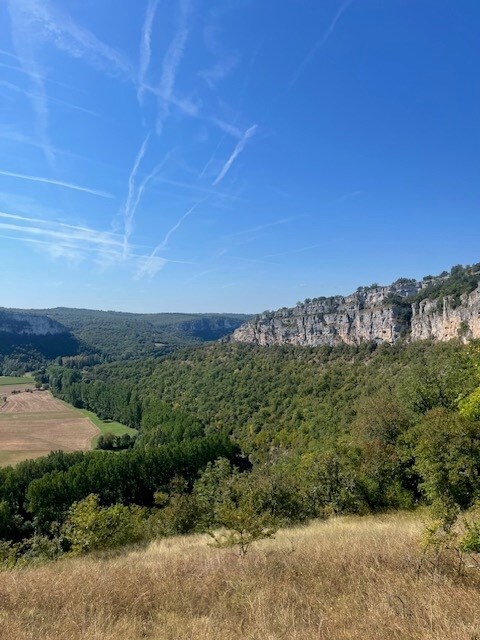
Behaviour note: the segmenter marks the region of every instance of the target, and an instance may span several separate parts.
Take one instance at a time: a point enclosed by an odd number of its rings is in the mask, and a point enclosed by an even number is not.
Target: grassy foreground
[[[142,550],[127,550],[116,555],[67,560],[33,569],[0,573],[0,617],[3,640],[39,639],[48,640],[134,640],[142,638],[161,640],[235,640],[239,637],[250,640],[329,640],[346,639],[379,640],[398,639],[472,640],[480,635],[480,576],[472,574],[461,577],[447,570],[436,574],[416,571],[420,557],[418,539],[422,526],[418,515],[397,514],[382,517],[340,518],[280,532],[275,540],[260,542],[242,559],[229,550],[220,550],[209,547],[205,536],[164,539]]]

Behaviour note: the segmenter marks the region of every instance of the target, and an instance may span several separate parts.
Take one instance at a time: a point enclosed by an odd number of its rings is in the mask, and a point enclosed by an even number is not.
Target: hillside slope
[[[433,576],[427,571],[417,572],[420,556],[419,537],[422,524],[415,514],[357,518],[338,518],[280,532],[275,540],[258,543],[241,559],[231,550],[218,550],[208,546],[208,537],[192,536],[160,540],[143,550],[126,550],[120,555],[67,560],[34,569],[0,573],[0,591],[2,595],[2,640],[78,640],[88,638],[99,640],[177,640],[182,637],[200,640],[235,640],[240,636],[253,640],[269,638],[295,640],[341,640],[361,638],[365,640],[471,640],[480,634],[480,577],[471,570],[460,577],[447,564]]]

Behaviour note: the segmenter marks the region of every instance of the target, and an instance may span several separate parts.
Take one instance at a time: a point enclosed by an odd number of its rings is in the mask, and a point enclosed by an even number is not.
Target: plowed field
[[[12,464],[21,460],[45,455],[51,451],[61,449],[65,451],[86,450],[90,449],[92,440],[99,432],[90,420],[65,403],[53,397],[49,391],[23,391],[19,393],[12,393],[14,388],[3,387],[1,391],[0,404],[0,465]]]

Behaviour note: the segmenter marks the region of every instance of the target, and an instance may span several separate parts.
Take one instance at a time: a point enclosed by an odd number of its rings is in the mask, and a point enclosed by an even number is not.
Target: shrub
[[[62,532],[70,545],[72,554],[76,555],[90,551],[113,548],[119,546],[134,543],[146,538],[146,521],[147,511],[135,505],[125,506],[118,504],[107,507],[100,507],[98,495],[91,494],[83,500],[74,503],[70,509],[68,517],[62,528]]]

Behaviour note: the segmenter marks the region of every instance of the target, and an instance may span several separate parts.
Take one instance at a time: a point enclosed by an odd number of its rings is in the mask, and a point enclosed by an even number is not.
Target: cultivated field
[[[480,576],[469,566],[463,575],[447,565],[442,570],[417,572],[421,555],[419,540],[422,524],[415,513],[361,518],[340,518],[278,533],[277,539],[258,543],[241,559],[233,551],[210,548],[206,536],[163,539],[144,550],[121,550],[115,554],[62,561],[29,570],[16,570],[0,573],[0,637],[4,640],[220,640],[459,640],[474,640],[480,637]]]
[[[0,465],[14,464],[22,460],[47,455],[50,451],[61,449],[65,451],[84,450],[90,449],[92,440],[98,433],[98,429],[94,426],[90,419],[82,416],[79,412],[65,403],[53,397],[49,391],[27,391],[24,386],[19,393],[16,385],[4,385],[0,391]]]

